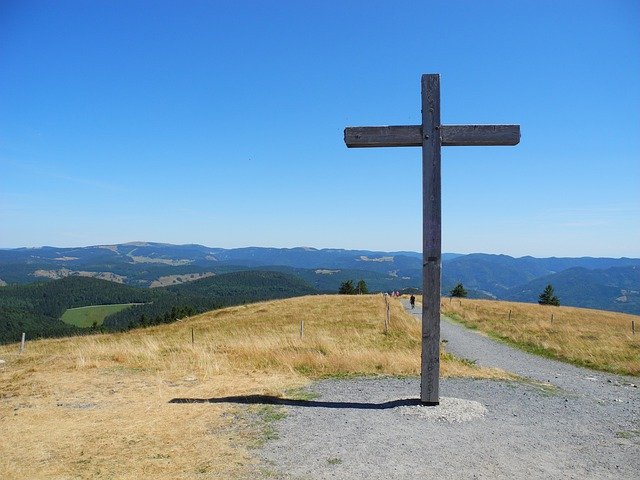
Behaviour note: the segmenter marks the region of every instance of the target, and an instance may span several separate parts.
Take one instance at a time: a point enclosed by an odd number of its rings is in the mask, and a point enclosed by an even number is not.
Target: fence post
[[[388,332],[388,327],[390,319],[390,306],[388,298],[389,297],[385,297],[386,301],[386,314],[384,328],[384,333],[387,334]]]
[[[632,320],[632,332],[635,336],[635,322],[636,321]]]
[[[302,339],[304,335],[304,320],[301,320],[300,323],[300,338]]]
[[[22,335],[21,339],[20,352],[21,353],[24,351],[26,338],[26,333],[23,332]]]
[[[194,328],[191,328],[192,346],[193,346],[195,342],[194,332]]]
[[[508,322],[512,321],[511,320],[511,310],[509,310],[508,318]]]

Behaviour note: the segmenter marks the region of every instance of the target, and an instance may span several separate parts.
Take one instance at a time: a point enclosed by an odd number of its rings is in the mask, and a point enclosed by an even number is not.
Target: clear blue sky
[[[640,256],[640,1],[321,1],[4,1],[0,2],[0,247],[41,246],[80,246],[141,240],[226,247],[255,246],[421,250],[421,154],[419,148],[347,149],[342,141],[344,126],[420,124],[420,74],[441,73],[443,124],[520,123],[523,138],[517,147],[443,147],[443,251],[543,256]]]

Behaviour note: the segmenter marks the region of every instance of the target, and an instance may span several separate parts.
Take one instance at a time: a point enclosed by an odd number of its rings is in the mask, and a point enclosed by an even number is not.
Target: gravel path
[[[499,367],[539,382],[549,382],[558,388],[542,388],[532,383],[458,379],[442,379],[440,383],[441,406],[425,407],[419,405],[419,379],[370,379],[321,381],[309,387],[320,396],[310,401],[284,402],[287,416],[276,424],[280,438],[268,442],[260,451],[265,477],[288,479],[511,479],[516,478],[539,479],[635,479],[640,478],[640,398],[639,379],[595,372],[527,354],[443,319],[441,330],[450,352],[483,365]]]

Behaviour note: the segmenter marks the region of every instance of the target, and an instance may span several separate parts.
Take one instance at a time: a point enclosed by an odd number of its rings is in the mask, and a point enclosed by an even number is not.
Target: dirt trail
[[[441,402],[462,404],[482,414],[462,418],[422,414],[424,407],[417,405],[419,379],[368,379],[323,381],[312,385],[311,390],[319,395],[318,399],[285,406],[288,415],[276,424],[280,438],[269,442],[260,450],[264,477],[290,479],[466,479],[544,479],[555,478],[578,479],[636,479],[640,469],[640,389],[634,386],[639,379],[595,372],[522,352],[443,319],[441,330],[450,352],[488,366],[503,368],[535,381],[530,383],[481,380],[443,379],[440,388]],[[533,382],[548,382],[554,387],[541,387]]]

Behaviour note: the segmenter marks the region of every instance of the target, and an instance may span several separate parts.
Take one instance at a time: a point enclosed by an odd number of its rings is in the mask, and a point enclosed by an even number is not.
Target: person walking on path
[[[410,297],[410,301],[411,309],[414,309],[415,307],[415,296],[412,294]]]

